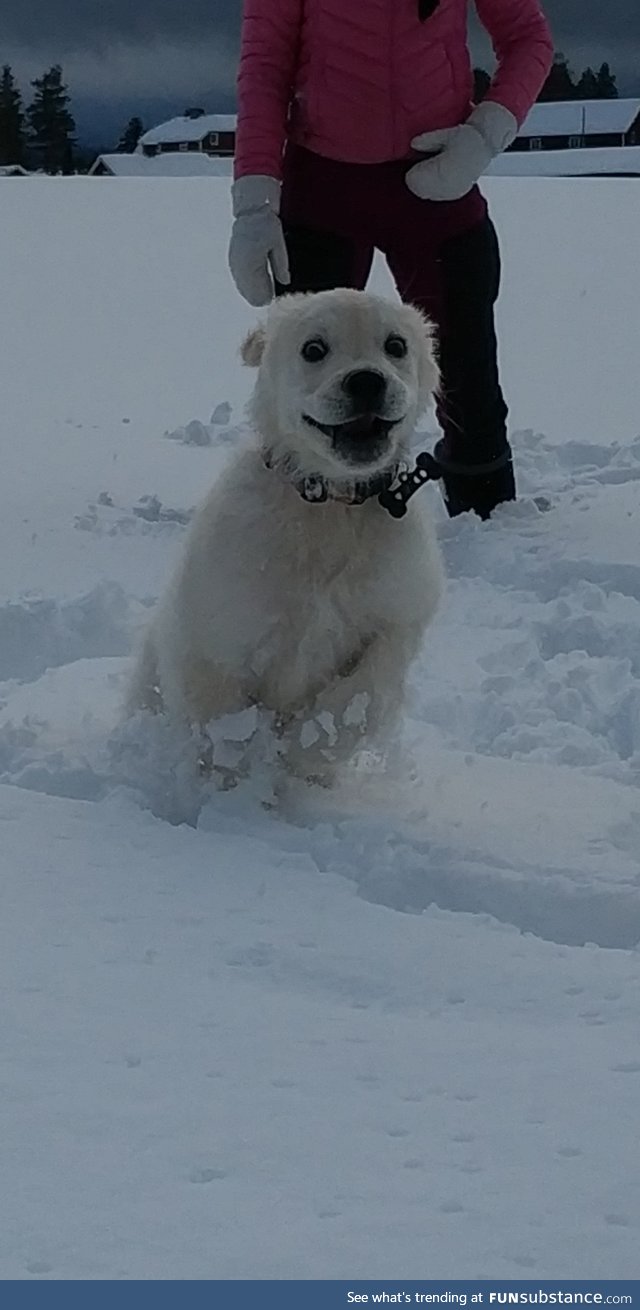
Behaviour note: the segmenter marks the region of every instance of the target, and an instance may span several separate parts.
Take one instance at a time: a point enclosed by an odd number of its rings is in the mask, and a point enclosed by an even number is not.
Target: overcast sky
[[[56,61],[63,64],[81,134],[106,146],[133,113],[140,113],[147,124],[197,103],[210,110],[232,108],[241,4],[239,0],[0,0],[0,64],[10,62],[28,94],[28,81]],[[640,94],[640,0],[546,0],[546,11],[552,24],[556,48],[565,52],[576,70],[608,60],[617,74],[621,94]],[[476,61],[488,62],[483,43],[475,45]]]

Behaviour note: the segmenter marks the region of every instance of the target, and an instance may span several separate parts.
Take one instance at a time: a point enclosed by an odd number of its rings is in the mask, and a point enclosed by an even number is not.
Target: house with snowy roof
[[[640,98],[579,100],[577,101],[539,102],[534,105],[524,122],[515,141],[510,147],[511,151],[548,150],[640,146]]]
[[[132,153],[117,152],[98,156],[89,170],[89,175],[99,177],[136,178],[154,178],[167,177],[182,178],[222,176],[230,176],[232,171],[232,159],[228,157],[218,157],[199,152],[167,152],[149,156],[138,150]]]
[[[186,111],[184,115],[176,117],[149,130],[141,137],[138,148],[146,157],[155,157],[162,154],[177,153],[199,153],[218,158],[232,158],[235,149],[236,115],[207,114],[201,109],[194,108]]]

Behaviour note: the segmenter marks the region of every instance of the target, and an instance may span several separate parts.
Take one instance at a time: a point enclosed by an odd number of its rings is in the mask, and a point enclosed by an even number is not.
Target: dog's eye
[[[401,336],[392,334],[387,339],[385,343],[385,351],[388,356],[397,359],[402,359],[406,357],[408,349],[405,339]]]
[[[301,353],[306,362],[313,363],[319,363],[329,354],[329,348],[326,342],[320,338],[314,338],[306,341],[302,348]]]

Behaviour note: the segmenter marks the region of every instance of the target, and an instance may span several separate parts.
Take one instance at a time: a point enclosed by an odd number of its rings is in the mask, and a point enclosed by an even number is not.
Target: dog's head
[[[260,369],[251,405],[251,416],[261,436],[276,457],[286,457],[303,474],[318,474],[335,479],[369,478],[394,464],[406,453],[419,415],[430,401],[438,380],[430,325],[416,309],[364,293],[343,289],[316,294],[287,296],[275,302],[266,324],[248,335],[242,350],[243,362]]]

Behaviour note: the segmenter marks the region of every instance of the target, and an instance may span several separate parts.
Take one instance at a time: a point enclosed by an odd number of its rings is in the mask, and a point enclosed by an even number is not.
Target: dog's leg
[[[160,657],[160,674],[166,707],[172,718],[185,724],[198,741],[198,769],[201,776],[211,778],[219,790],[233,789],[241,779],[247,776],[252,747],[258,724],[250,715],[255,712],[255,701],[244,679],[206,658],[189,656],[176,667],[165,652]],[[243,711],[250,711],[249,717],[243,716]]]
[[[151,627],[144,635],[135,662],[126,700],[127,714],[133,714],[139,710],[158,712],[164,709],[177,721],[182,721],[192,727],[203,727],[213,719],[241,710],[251,703],[241,681],[210,661],[203,659],[184,659],[182,652],[175,653],[166,645],[158,651],[154,632]]]
[[[300,777],[331,786],[337,768],[348,761],[358,748],[385,735],[395,723],[402,703],[407,669],[419,646],[421,632],[403,630],[376,637],[368,645],[357,663],[319,692],[307,710],[299,713],[287,726],[284,736],[284,760],[289,771]]]
[[[192,726],[203,728],[211,721],[247,708],[252,703],[242,679],[209,660],[202,658],[185,658],[177,679],[173,669],[161,669],[163,686],[169,711],[188,720]]]
[[[158,713],[163,709],[163,703],[159,680],[158,662],[153,633],[149,628],[144,634],[136,657],[130,682],[127,691],[125,705],[125,713],[129,717],[142,710]]]

